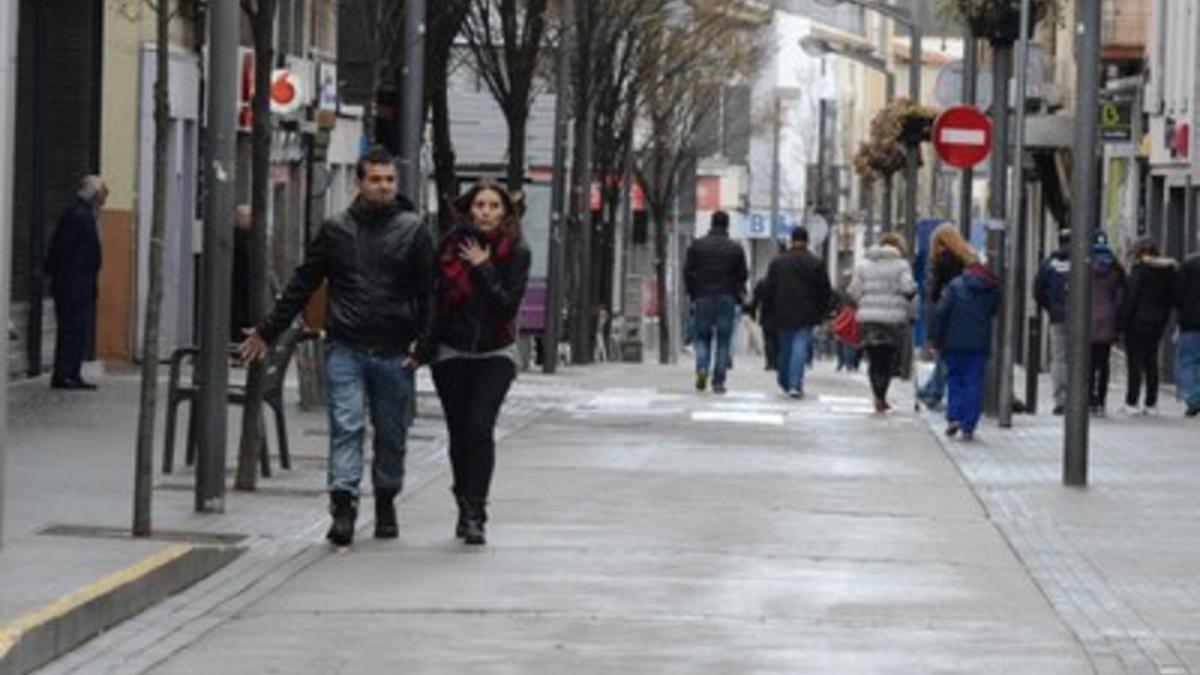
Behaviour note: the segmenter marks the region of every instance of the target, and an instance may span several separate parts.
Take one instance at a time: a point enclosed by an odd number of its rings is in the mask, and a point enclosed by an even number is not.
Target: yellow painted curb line
[[[166,548],[108,576],[87,585],[62,597],[48,605],[18,618],[0,627],[0,659],[4,658],[25,633],[39,626],[61,617],[112,590],[137,579],[189,553],[195,547],[177,543]]]

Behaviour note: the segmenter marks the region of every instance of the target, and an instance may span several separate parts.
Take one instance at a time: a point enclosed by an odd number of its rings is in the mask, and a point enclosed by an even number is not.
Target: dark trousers
[[[81,380],[81,367],[87,351],[87,340],[90,333],[88,323],[93,315],[94,299],[78,299],[56,298],[54,303],[56,323],[55,357],[52,378],[58,382]]]
[[[1151,408],[1157,405],[1159,382],[1159,347],[1162,337],[1161,333],[1145,333],[1131,332],[1126,335],[1127,379],[1126,404],[1134,407],[1138,403],[1143,377],[1146,383],[1145,405]]]
[[[981,415],[985,372],[989,355],[981,352],[968,352],[949,350],[942,354],[946,362],[947,374],[947,420],[958,424],[963,431],[974,432]]]
[[[866,347],[869,363],[868,376],[874,396],[879,399],[886,398],[890,383],[896,369],[898,349],[895,345],[880,344]]]
[[[1091,348],[1091,361],[1090,396],[1089,405],[1093,407],[1105,406],[1110,376],[1110,366],[1111,344],[1092,343]]]
[[[456,358],[434,364],[432,368],[433,379],[442,405],[450,441],[449,451],[454,479],[454,490],[456,494],[484,501],[488,496],[495,465],[495,448],[494,431],[501,405],[516,375],[516,368],[512,361],[504,357],[481,359]]]

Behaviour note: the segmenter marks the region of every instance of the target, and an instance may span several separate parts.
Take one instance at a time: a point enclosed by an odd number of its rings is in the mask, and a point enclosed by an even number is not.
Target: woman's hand
[[[482,246],[475,238],[469,238],[460,245],[459,252],[460,258],[466,261],[474,267],[482,265],[490,260],[490,249]]]

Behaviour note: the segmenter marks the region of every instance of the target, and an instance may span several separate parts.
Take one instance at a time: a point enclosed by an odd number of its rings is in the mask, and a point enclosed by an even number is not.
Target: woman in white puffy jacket
[[[906,254],[903,240],[898,234],[889,232],[881,237],[878,245],[868,250],[864,261],[858,265],[847,291],[857,306],[857,320],[860,327],[861,341],[869,360],[869,379],[871,384],[876,412],[882,413],[890,409],[887,399],[888,388],[898,365],[899,349],[906,343],[904,334],[915,312],[913,301],[917,289]]]

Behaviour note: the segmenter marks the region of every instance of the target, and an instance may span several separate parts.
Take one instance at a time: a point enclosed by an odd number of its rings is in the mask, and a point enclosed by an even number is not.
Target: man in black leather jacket
[[[426,333],[430,321],[435,259],[432,237],[415,213],[398,203],[395,160],[384,148],[372,148],[358,164],[359,195],[347,211],[324,223],[306,250],[305,257],[267,318],[248,332],[240,350],[244,359],[255,360],[267,355],[268,347],[291,323],[323,281],[328,283],[329,295],[325,350],[330,428],[328,483],[333,523],[326,537],[338,547],[352,542],[363,466],[363,446],[367,403],[375,433],[372,478],[376,508],[375,537],[393,538],[399,535],[393,501],[402,488],[408,417],[405,413],[411,396],[415,364],[410,355],[418,337]]]
[[[709,234],[690,245],[687,253],[684,275],[686,290],[690,298],[696,359],[696,389],[701,391],[705,390],[711,368],[713,393],[725,394],[725,379],[727,366],[730,362],[730,342],[748,275],[746,260],[742,247],[730,239],[728,234],[729,216],[724,210],[713,213]],[[712,353],[713,338],[717,340],[715,359]]]

